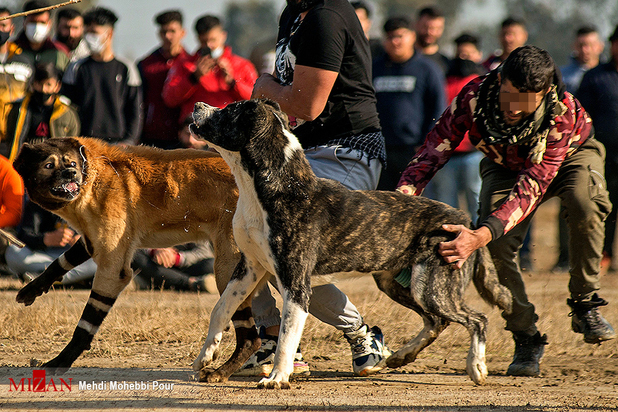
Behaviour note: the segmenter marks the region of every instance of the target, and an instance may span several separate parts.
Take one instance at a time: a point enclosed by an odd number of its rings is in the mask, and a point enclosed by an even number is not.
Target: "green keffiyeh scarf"
[[[474,120],[477,124],[486,144],[521,145],[530,147],[529,157],[533,163],[538,164],[542,161],[546,148],[547,138],[551,129],[555,124],[554,118],[565,113],[567,107],[558,99],[557,86],[553,84],[536,111],[525,119],[519,124],[511,126],[505,123],[499,103],[499,92],[501,83],[498,79],[499,70],[495,70],[488,74],[479,87],[476,107],[474,115]]]

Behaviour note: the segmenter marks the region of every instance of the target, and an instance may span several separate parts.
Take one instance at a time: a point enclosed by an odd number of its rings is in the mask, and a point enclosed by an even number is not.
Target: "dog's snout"
[[[64,169],[61,173],[61,177],[63,178],[70,179],[74,179],[77,175],[77,170],[73,168],[67,168],[69,169]]]
[[[194,106],[194,110],[192,115],[194,122],[197,126],[202,126],[206,120],[210,116],[219,109],[215,107],[209,105],[203,102],[196,102]]]

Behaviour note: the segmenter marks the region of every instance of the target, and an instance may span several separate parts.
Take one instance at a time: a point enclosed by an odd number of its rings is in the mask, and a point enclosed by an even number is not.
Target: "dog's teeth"
[[[72,182],[63,185],[63,189],[67,191],[72,193],[77,191],[78,190],[78,186],[76,183]]]

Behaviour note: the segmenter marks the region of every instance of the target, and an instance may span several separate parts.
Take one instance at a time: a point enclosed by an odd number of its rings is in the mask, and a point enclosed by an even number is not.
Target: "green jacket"
[[[13,162],[20,148],[24,143],[28,134],[28,129],[30,121],[28,107],[31,98],[31,94],[27,93],[24,98],[9,105],[7,118],[6,139],[0,147],[0,153]],[[70,102],[65,96],[57,96],[53,104],[53,110],[50,119],[50,131],[51,137],[56,137],[79,136],[80,130],[80,125],[78,113],[70,106]]]

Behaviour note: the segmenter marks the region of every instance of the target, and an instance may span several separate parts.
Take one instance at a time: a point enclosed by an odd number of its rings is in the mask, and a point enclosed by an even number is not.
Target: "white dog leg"
[[[475,331],[470,333],[471,337],[471,343],[469,353],[467,359],[467,372],[470,377],[476,384],[481,385],[485,383],[488,372],[485,360],[485,342],[478,333]]]
[[[299,304],[292,302],[289,298],[289,292],[285,291],[283,295],[284,302],[283,307],[282,321],[274,363],[273,369],[269,377],[262,379],[258,385],[259,388],[276,389],[290,389],[289,377],[293,371],[294,365],[294,356],[301,339],[304,326],[308,313]]]
[[[252,268],[247,268],[247,274],[240,279],[231,280],[217,302],[211,314],[208,335],[200,353],[192,365],[195,372],[199,371],[210,364],[217,357],[219,345],[221,341],[224,329],[228,326],[233,315],[240,305],[254,289],[267,272],[263,269],[256,270]]]

